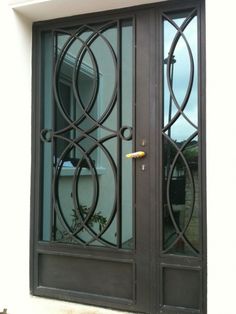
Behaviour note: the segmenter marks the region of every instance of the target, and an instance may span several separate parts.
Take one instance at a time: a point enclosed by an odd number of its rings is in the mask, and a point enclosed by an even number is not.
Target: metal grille
[[[53,94],[55,102],[53,117],[53,129],[42,129],[41,138],[45,144],[50,143],[52,147],[53,169],[52,189],[53,199],[52,228],[51,240],[54,241],[87,245],[122,247],[122,224],[121,217],[122,189],[121,185],[122,165],[122,142],[132,141],[132,125],[122,125],[122,89],[121,85],[122,21],[113,21],[102,25],[84,25],[75,30],[59,30],[54,33],[54,42],[55,60],[53,80]],[[98,150],[106,161],[112,174],[112,180],[106,184],[114,184],[113,200],[108,213],[104,216],[102,212],[97,210],[100,193],[106,193],[101,186],[98,172]],[[109,74],[114,84],[110,87],[108,83],[106,86],[109,97],[102,106],[103,110],[99,113],[98,103],[99,91],[103,88],[101,80],[101,73],[93,45],[99,40],[109,56],[113,72]],[[62,206],[63,200],[60,184],[67,163],[73,164],[70,170],[71,174],[70,191],[73,207],[70,211],[69,218]],[[81,179],[85,170],[89,173],[89,178],[93,193],[91,204],[85,207],[81,202],[79,192]],[[61,92],[63,80],[66,74],[62,77],[63,68],[70,67],[70,78],[68,96],[71,92],[73,106],[68,106],[68,102]],[[80,80],[83,66],[89,68],[90,76],[90,95],[83,98]],[[112,115],[116,117],[114,125],[107,122]],[[111,228],[113,232],[112,241],[106,234],[110,232]],[[90,67],[84,61],[87,57],[90,63]],[[111,30],[114,34],[113,38],[109,38]],[[63,37],[63,45],[59,42]],[[63,121],[60,126],[59,119]]]
[[[194,55],[193,49],[198,50],[189,42],[191,38],[195,38],[197,46],[197,31],[193,32],[193,35],[188,37],[188,28],[192,26],[194,19],[196,24],[196,10],[180,15],[171,14],[169,15],[163,14],[163,20],[169,31],[174,33],[168,48],[168,54],[164,60],[164,93],[169,94],[164,101],[164,119],[162,132],[163,138],[163,149],[164,153],[163,162],[164,166],[163,183],[164,188],[163,193],[164,239],[164,246],[163,253],[179,254],[184,255],[199,255],[199,213],[199,204],[196,198],[198,190],[198,99],[191,95],[198,93],[197,88],[198,73],[197,72],[197,59]],[[175,68],[178,63],[182,63],[182,68],[175,72]],[[182,51],[185,51],[182,62],[179,58]],[[184,200],[175,200],[180,195],[184,196]],[[184,90],[181,95],[177,95],[179,90]],[[184,184],[180,184],[180,180],[184,179]],[[181,84],[181,78],[185,83]],[[196,114],[191,114],[192,110]],[[178,190],[178,195],[174,191]],[[184,134],[184,129],[187,130]],[[194,221],[193,216],[196,216]]]

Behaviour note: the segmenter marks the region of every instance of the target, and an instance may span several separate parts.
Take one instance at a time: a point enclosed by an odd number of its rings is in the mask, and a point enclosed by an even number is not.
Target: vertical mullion
[[[158,284],[157,259],[157,255],[159,251],[159,247],[157,241],[157,234],[160,228],[157,228],[158,212],[156,207],[157,201],[157,178],[159,178],[158,174],[156,173],[157,169],[156,165],[157,161],[157,156],[159,149],[157,149],[156,140],[159,134],[157,127],[159,126],[158,119],[158,109],[157,100],[158,92],[157,90],[159,86],[158,81],[158,65],[159,57],[158,48],[159,40],[158,33],[159,27],[157,26],[159,21],[158,17],[157,10],[153,10],[150,14],[150,28],[149,35],[151,39],[149,45],[150,45],[149,62],[150,70],[149,77],[149,106],[148,110],[149,120],[149,163],[150,173],[149,184],[150,188],[148,197],[150,198],[150,205],[149,214],[152,218],[150,221],[150,275],[150,304],[151,302],[150,311],[152,313],[156,313],[156,309],[159,302],[159,296],[157,292]]]
[[[122,172],[122,145],[121,141],[122,141],[121,137],[119,134],[117,137],[117,195],[117,247],[119,248],[121,247],[122,239],[122,206],[121,208],[122,200],[122,178],[121,180]],[[121,128],[122,118],[122,105],[121,101],[122,97],[121,92],[121,53],[122,55],[121,48],[121,24],[119,19],[117,22],[117,127],[118,135]]]
[[[133,57],[132,64],[132,90],[133,88],[132,95],[132,121],[131,119],[132,125],[132,151],[136,151],[136,50],[137,46],[136,37],[136,16],[134,16],[132,20],[132,38],[133,42],[132,49],[132,59]],[[133,244],[132,249],[136,249],[136,174],[136,163],[132,161],[132,208],[133,206],[132,213],[132,234]]]
[[[42,72],[40,72],[42,61],[42,40],[40,31],[33,26],[33,35],[32,64],[32,134],[31,143],[32,147],[31,156],[32,160],[31,173],[31,221],[30,230],[31,234],[30,241],[31,246],[30,277],[30,287],[31,293],[34,293],[38,282],[38,263],[37,244],[42,234],[42,212],[41,208],[42,200],[42,190],[40,186],[40,183],[42,179],[42,175],[41,160],[43,159],[42,146],[38,135],[41,129],[41,126],[43,114],[42,106],[40,106],[41,100],[42,76]]]
[[[197,72],[198,98],[197,104],[198,108],[198,124],[197,122],[198,130],[198,162],[199,168],[198,172],[199,190],[199,224],[198,228],[199,236],[200,251],[200,255],[202,255],[203,249],[203,245],[202,236],[203,232],[202,219],[203,214],[202,197],[202,163],[203,165],[202,158],[202,149],[203,145],[202,140],[203,140],[202,131],[202,107],[203,103],[201,97],[202,93],[201,88],[201,80],[202,82],[201,73],[201,48],[199,43],[201,42],[201,30],[200,28],[201,24],[200,13],[198,8],[197,15],[197,63],[198,67]]]
[[[159,181],[160,186],[158,187],[159,197],[159,202],[158,202],[160,214],[160,223],[159,221],[160,234],[159,232],[160,238],[159,242],[160,248],[160,254],[164,249],[164,222],[163,195],[163,191],[165,183],[164,162],[164,158],[163,154],[164,148],[164,140],[162,130],[164,126],[164,110],[163,106],[164,92],[164,65],[162,60],[164,60],[164,28],[163,26],[164,20],[162,15],[160,11],[159,16],[160,21],[159,23],[159,27],[160,27],[159,31],[160,41],[159,40],[160,46],[159,50],[160,56],[159,62],[160,70],[160,81],[159,100],[160,104],[158,110],[159,108],[159,115],[160,131],[159,140],[160,152],[159,156],[160,160],[159,165],[160,183]]]
[[[205,102],[205,50],[204,33],[205,29],[204,20],[204,2],[198,7],[197,16],[197,25],[198,55],[198,118],[199,140],[198,148],[199,150],[198,158],[199,168],[198,178],[199,182],[199,200],[200,214],[199,229],[200,253],[202,265],[201,276],[201,280],[202,292],[200,298],[201,309],[204,314],[207,310],[207,297],[206,299],[207,291],[207,262],[206,258],[207,254],[206,249],[207,249],[206,236],[206,187],[205,183],[206,173],[206,132],[205,127],[206,123]]]
[[[52,201],[51,212],[51,218],[53,235],[53,239],[50,239],[54,241],[56,240],[56,225],[55,204],[54,206],[55,201],[53,196],[54,190],[54,178],[55,174],[56,156],[57,149],[56,148],[56,144],[54,138],[52,138],[51,148],[52,150],[52,156],[51,160],[52,166],[51,173],[52,179],[51,192],[52,198],[51,196]],[[57,33],[53,31],[52,46],[53,57],[52,68],[52,87],[56,84],[55,77],[54,79],[55,71],[55,67],[57,59],[57,52],[58,42]],[[52,88],[52,103],[51,101],[52,107],[52,127],[53,133],[56,129],[56,112],[54,94],[54,89]],[[52,236],[52,231],[51,234]]]
[[[164,162],[164,141],[163,134],[162,130],[164,126],[164,107],[163,103],[164,95],[164,42],[164,19],[161,10],[157,12],[159,23],[159,29],[158,33],[159,39],[159,58],[158,63],[159,71],[159,81],[158,110],[158,117],[159,115],[158,123],[159,121],[158,132],[157,147],[159,147],[158,158],[158,170],[160,180],[157,184],[157,188],[158,200],[157,204],[159,213],[158,215],[159,221],[158,225],[159,233],[157,237],[159,238],[158,245],[159,243],[159,251],[157,255],[157,273],[159,285],[160,289],[158,295],[159,303],[157,308],[162,305],[163,295],[163,291],[162,287],[163,277],[160,257],[164,249],[164,220],[163,195],[163,191],[165,183]]]

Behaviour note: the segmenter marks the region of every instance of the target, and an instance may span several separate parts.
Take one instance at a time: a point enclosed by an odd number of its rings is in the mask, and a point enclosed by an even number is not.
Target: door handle
[[[126,158],[142,158],[147,154],[145,152],[141,151],[136,151],[138,152],[134,152],[132,153],[126,154]]]

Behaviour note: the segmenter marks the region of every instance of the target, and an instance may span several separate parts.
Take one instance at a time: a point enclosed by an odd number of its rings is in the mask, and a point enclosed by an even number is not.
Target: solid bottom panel
[[[168,266],[163,268],[162,278],[163,294],[162,292],[163,297],[162,304],[167,306],[180,307],[184,308],[187,310],[189,309],[190,313],[195,312],[200,310],[200,290],[201,284],[200,275],[200,271],[195,269],[189,269],[185,268],[181,269],[181,267],[174,267]]]
[[[134,301],[134,265],[132,262],[122,261],[115,261],[66,256],[54,255],[49,255],[39,254],[39,273],[38,286],[48,288],[67,290],[82,293],[113,298],[127,299],[128,300]]]

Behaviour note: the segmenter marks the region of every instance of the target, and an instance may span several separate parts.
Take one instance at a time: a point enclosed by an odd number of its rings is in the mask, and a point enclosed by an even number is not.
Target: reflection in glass
[[[163,232],[163,248],[165,253],[185,255],[197,255],[199,251],[199,203],[199,186],[198,163],[199,146],[198,141],[198,109],[197,70],[198,66],[197,55],[197,18],[194,11],[181,16],[164,16],[163,24],[164,28],[164,51],[163,74],[164,84],[163,101],[164,105],[163,118]]]
[[[50,85],[52,80],[52,69],[51,65],[53,61],[52,45],[51,44],[53,36],[51,32],[47,32],[42,35],[42,53],[44,57],[42,59],[42,102],[44,103],[43,118],[43,124],[45,132],[45,137],[49,142],[51,138],[50,131],[52,128],[52,102]],[[42,176],[41,199],[42,201],[41,205],[42,209],[42,238],[46,241],[51,241],[51,228],[52,220],[51,213],[52,201],[51,197],[52,175],[52,159],[53,161],[51,145],[46,145],[41,142],[42,160]],[[47,51],[47,54],[44,52]]]
[[[55,100],[54,107],[51,102],[48,106],[52,109],[49,126],[46,122],[48,117],[43,121],[43,132],[46,127],[53,130],[51,142],[44,141],[42,146],[47,148],[49,153],[45,157],[44,168],[53,161],[53,178],[51,178],[52,170],[48,174],[49,185],[48,198],[52,192],[54,210],[50,210],[50,203],[44,211],[47,215],[43,222],[43,240],[86,245],[121,247],[129,249],[133,247],[133,200],[132,163],[128,160],[123,158],[127,152],[132,151],[133,143],[132,139],[133,67],[132,57],[133,53],[132,23],[126,20],[119,23],[112,23],[106,25],[88,26],[74,31],[74,37],[61,31],[54,35],[56,58],[53,74],[52,70],[53,58],[50,54],[51,67],[48,67],[48,77],[54,77],[54,88],[53,93]],[[49,81],[48,89],[43,92],[46,98],[52,93]],[[47,56],[50,47],[45,47],[42,54]],[[118,47],[118,35],[121,40]],[[45,107],[45,116],[47,111]]]
[[[125,155],[130,152],[134,151],[132,137],[132,128],[128,129],[125,129],[123,133],[124,138],[131,138],[131,140],[122,140],[121,154],[122,158],[121,162],[122,164],[121,180],[122,192],[121,198],[122,218],[122,247],[127,249],[134,248],[133,235],[133,170],[134,164],[133,166],[132,160],[125,158]],[[132,47],[133,39],[133,28],[130,22],[122,22],[122,32],[121,36],[122,40],[122,70],[121,74],[122,88],[121,95],[122,99],[122,117],[121,122],[122,126],[133,126],[132,114],[133,106],[129,105],[133,103],[133,78],[132,80],[133,72],[133,51]]]

